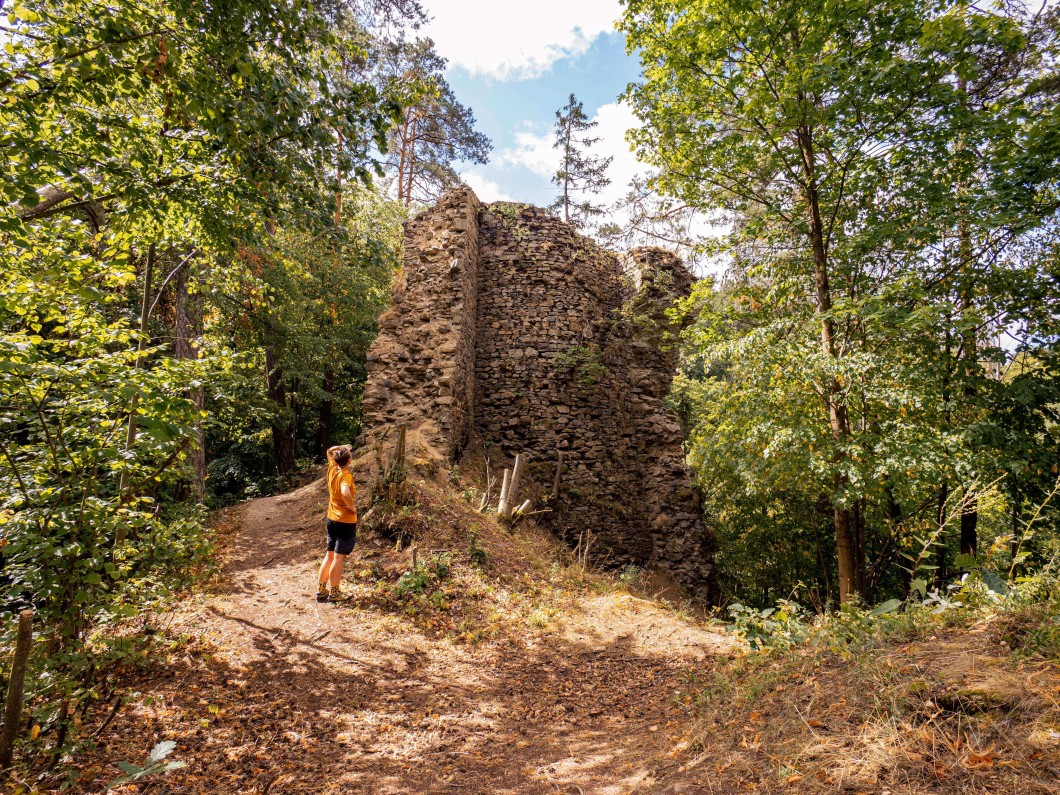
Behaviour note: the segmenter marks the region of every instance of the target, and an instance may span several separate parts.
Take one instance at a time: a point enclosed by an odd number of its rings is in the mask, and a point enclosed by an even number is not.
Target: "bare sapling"
[[[477,509],[477,513],[483,513],[487,508],[490,503],[493,488],[496,484],[496,478],[492,476],[490,469],[489,460],[487,456],[485,460],[486,480],[486,487]]]
[[[377,442],[374,447],[376,474],[376,482],[373,490],[375,499],[384,500],[391,504],[396,504],[404,499],[404,486],[407,472],[406,453],[406,442],[407,428],[403,424],[398,430],[398,435],[392,451],[387,457],[385,465],[383,461],[382,442]]]
[[[503,474],[502,483],[497,510],[498,514],[503,515],[510,486],[511,474],[511,470],[505,468]]]
[[[584,574],[589,564],[591,550],[594,538],[591,530],[587,529],[579,534],[579,541],[574,552],[575,560]]]
[[[522,475],[525,469],[525,457],[521,454],[517,454],[507,490],[503,492],[499,512],[505,521],[511,521],[513,511],[519,488]]]

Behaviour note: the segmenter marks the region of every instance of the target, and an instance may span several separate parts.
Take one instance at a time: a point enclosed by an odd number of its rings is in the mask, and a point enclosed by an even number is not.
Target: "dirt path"
[[[188,767],[165,778],[165,793],[557,793],[711,792],[695,770],[679,770],[687,760],[681,740],[689,719],[679,696],[691,665],[727,645],[722,635],[623,592],[587,596],[577,614],[565,614],[554,629],[486,643],[460,644],[423,635],[401,617],[355,601],[349,607],[316,603],[312,595],[322,542],[320,481],[290,494],[253,501],[245,505],[241,530],[225,570],[227,592],[188,612],[180,629],[197,641],[141,688],[146,695],[125,718],[122,731],[140,732],[145,751],[157,740],[177,740],[175,756]],[[352,569],[371,549],[359,543]]]

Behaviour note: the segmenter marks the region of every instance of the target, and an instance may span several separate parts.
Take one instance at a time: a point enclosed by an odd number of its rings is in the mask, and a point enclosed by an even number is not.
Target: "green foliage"
[[[394,584],[391,590],[394,596],[400,599],[411,597],[427,595],[432,604],[438,609],[443,609],[447,597],[440,587],[442,583],[450,577],[452,570],[452,561],[450,553],[438,553],[426,564],[406,571]]]
[[[392,590],[394,595],[399,598],[407,596],[411,594],[420,595],[427,591],[431,584],[431,577],[428,571],[422,568],[418,568],[404,572],[401,576],[394,584]]]
[[[450,576],[452,569],[452,562],[451,553],[437,553],[434,557],[428,564],[428,570],[435,581],[441,581],[446,579]]]
[[[575,345],[555,355],[550,361],[550,365],[559,370],[567,370],[571,372],[575,383],[580,390],[592,393],[596,388],[598,383],[609,375],[609,370],[603,362],[599,348],[595,345],[585,346]]]
[[[479,546],[477,533],[472,532],[468,537],[467,552],[468,558],[471,563],[476,566],[481,566],[485,564],[488,556],[486,551]]]
[[[631,587],[637,584],[643,573],[642,568],[634,564],[627,564],[621,568],[618,574],[617,580],[620,585],[627,588]]]
[[[353,439],[360,433],[360,401],[366,376],[365,362],[368,348],[377,331],[376,320],[389,302],[391,281],[399,262],[401,223],[406,213],[397,203],[371,191],[357,191],[345,199],[341,225],[329,234],[281,230],[256,251],[244,250],[233,260],[231,272],[238,278],[236,289],[246,298],[238,304],[221,302],[216,333],[229,335],[229,344],[256,368],[249,378],[232,386],[239,410],[211,426],[209,445],[214,455],[227,460],[223,470],[231,483],[213,491],[219,498],[245,493],[248,486],[267,493],[272,483],[280,486],[295,460],[321,460],[324,450],[336,440]],[[276,448],[281,439],[288,445],[290,459],[281,463]]]
[[[1060,578],[1053,567],[1046,567],[1037,573],[1011,581],[978,565],[943,591],[934,590],[924,596],[914,593],[906,600],[893,598],[869,610],[856,602],[845,603],[839,609],[815,615],[791,600],[779,600],[776,606],[760,609],[733,603],[728,609],[733,621],[726,628],[745,641],[752,651],[781,650],[807,645],[844,658],[889,639],[921,636],[930,628],[966,624],[989,615],[1001,624],[1008,646],[1021,656],[1054,659],[1060,656],[1060,623],[1055,618],[1060,601]],[[960,560],[958,565],[973,566],[974,560]]]
[[[853,589],[869,600],[906,593],[900,558],[945,521],[938,508],[954,495],[963,500],[984,548],[1021,525],[1054,483],[1060,447],[1056,433],[1060,378],[1056,346],[1060,236],[1055,199],[1060,155],[1060,113],[1041,80],[1055,81],[1056,18],[1025,14],[1020,7],[942,7],[916,0],[849,0],[809,11],[799,2],[639,0],[629,3],[621,25],[644,67],[643,79],[626,92],[644,126],[630,134],[641,156],[661,170],[655,183],[675,201],[726,217],[729,231],[712,249],[729,267],[717,282],[701,282],[684,306],[691,319],[683,341],[684,362],[673,400],[690,432],[690,456],[706,493],[706,514],[719,518],[719,564],[727,589],[741,600],[766,605],[801,582],[810,583],[809,599],[822,606]],[[962,549],[960,516],[938,539],[939,578],[953,578],[952,559]],[[1035,560],[1057,532],[1056,514],[1049,510]],[[988,512],[985,491],[998,482],[1004,499]],[[846,573],[836,563],[840,549],[849,549]],[[1026,138],[1041,141],[1042,149],[1028,152]],[[1012,368],[1029,357],[1042,366]]]
[[[764,648],[786,648],[803,642],[808,635],[805,610],[799,604],[786,600],[781,600],[776,607],[758,609],[737,603],[730,605],[728,610],[734,621],[729,627],[730,631],[746,641],[752,650]]]
[[[9,648],[15,611],[34,606],[39,637],[31,669],[30,704],[57,761],[76,741],[70,731],[96,701],[103,669],[135,645],[132,621],[205,570],[209,551],[200,494],[203,453],[212,459],[218,502],[248,494],[268,469],[270,433],[279,420],[311,437],[323,423],[314,409],[330,400],[337,416],[328,432],[356,433],[364,355],[398,255],[401,212],[367,187],[387,130],[401,112],[391,95],[360,73],[335,67],[366,58],[366,39],[321,10],[301,0],[281,6],[254,0],[225,0],[207,5],[177,0],[109,4],[90,1],[21,0],[5,8],[5,46],[0,55],[0,144],[7,154],[0,212],[0,649]],[[346,212],[336,219],[340,193]]]

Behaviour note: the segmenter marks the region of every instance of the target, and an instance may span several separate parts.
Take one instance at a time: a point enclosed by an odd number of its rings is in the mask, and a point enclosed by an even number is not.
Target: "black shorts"
[[[327,550],[342,555],[349,555],[353,550],[356,539],[356,522],[349,523],[326,519],[327,539]]]

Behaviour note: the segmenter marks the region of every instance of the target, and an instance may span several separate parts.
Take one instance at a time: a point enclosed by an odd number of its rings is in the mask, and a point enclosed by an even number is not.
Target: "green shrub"
[[[599,348],[594,345],[589,346],[573,346],[553,357],[550,363],[552,367],[561,370],[568,370],[572,373],[576,386],[583,391],[590,392],[594,391],[598,383],[609,374],[608,368],[603,364]]]

